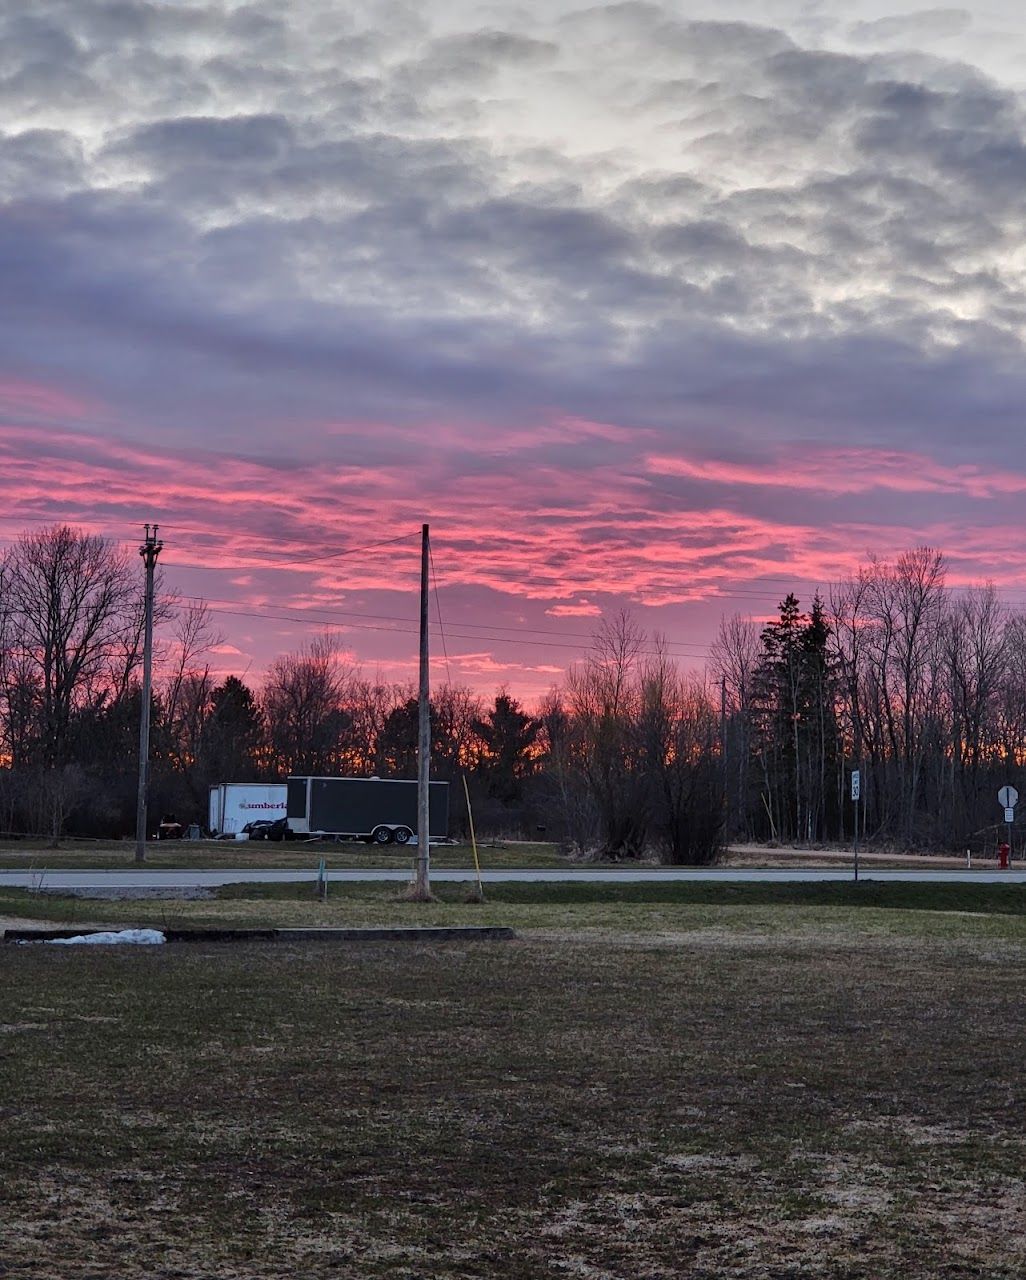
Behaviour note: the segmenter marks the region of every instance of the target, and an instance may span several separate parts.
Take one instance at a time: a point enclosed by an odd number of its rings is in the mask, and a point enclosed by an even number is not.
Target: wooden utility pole
[[[720,744],[724,815],[724,835],[729,839],[730,800],[729,795],[729,781],[727,751],[727,700],[726,677],[722,675],[720,685]]]
[[[430,701],[428,629],[429,619],[429,579],[430,565],[429,526],[425,523],[422,528],[420,615],[419,708],[418,738],[418,845],[414,897],[419,900],[429,900],[431,896],[429,839],[430,831]]]
[[[158,525],[145,524],[145,541],[139,549],[145,569],[143,674],[141,702],[135,862],[145,862],[147,818],[147,797],[149,772],[150,720],[152,688],[152,652],[155,566],[163,544],[157,538]]]

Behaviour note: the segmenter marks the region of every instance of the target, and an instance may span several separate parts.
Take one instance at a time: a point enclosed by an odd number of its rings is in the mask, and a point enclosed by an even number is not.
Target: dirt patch
[[[54,921],[28,917],[0,915],[0,937],[8,929],[14,929],[49,930],[54,928]],[[124,926],[113,926],[95,922],[80,921],[76,920],[73,927],[80,927],[84,930],[115,928]]]
[[[834,867],[853,864],[854,854],[851,847],[813,847],[754,844],[734,844],[728,850],[721,865],[741,867]],[[937,869],[964,869],[967,864],[965,856],[938,852],[910,853],[859,849],[859,863],[867,867],[885,868]],[[998,868],[997,858],[978,857],[974,855],[971,860],[971,866],[981,868]]]

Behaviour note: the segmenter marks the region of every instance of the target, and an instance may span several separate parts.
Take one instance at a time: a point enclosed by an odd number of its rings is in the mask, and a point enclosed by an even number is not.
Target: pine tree
[[[520,703],[504,689],[496,695],[494,704],[483,718],[475,721],[474,729],[484,748],[480,768],[489,795],[509,805],[522,800],[523,780],[533,772],[535,765],[535,750],[541,729],[541,722],[524,711]]]
[[[755,733],[755,752],[761,768],[764,804],[773,836],[808,841],[824,834],[828,768],[836,758],[835,699],[834,678],[828,651],[829,629],[822,600],[816,594],[810,614],[802,614],[797,596],[790,592],[779,605],[779,618],[762,629],[761,648],[753,683],[753,717]]]
[[[254,780],[261,771],[261,759],[266,743],[266,729],[264,717],[253,693],[245,683],[236,676],[228,676],[223,683],[211,691],[209,710],[201,731],[200,750],[204,772],[211,782]]]

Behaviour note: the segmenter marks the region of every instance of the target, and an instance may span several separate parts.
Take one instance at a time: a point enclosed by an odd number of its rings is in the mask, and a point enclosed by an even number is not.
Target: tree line
[[[889,563],[873,560],[803,608],[792,593],[765,625],[739,616],[723,620],[706,672],[682,670],[627,612],[600,625],[589,652],[535,708],[526,708],[503,687],[489,699],[469,688],[446,683],[432,694],[433,776],[451,781],[455,830],[466,829],[462,779],[468,782],[479,832],[558,840],[583,854],[701,864],[715,860],[724,840],[849,841],[852,831],[851,770],[861,770],[860,826],[868,839],[911,847],[957,847],[994,836],[996,786],[1017,780],[1026,738],[1026,616],[1003,606],[992,586],[950,591],[941,553],[920,547]],[[0,560],[0,827],[10,832],[121,836],[133,830],[142,648],[142,570],[121,548],[101,538],[60,526],[24,534]],[[157,676],[152,707],[151,826],[163,812],[203,824],[212,783],[281,780],[290,774],[415,777],[418,704],[413,686],[370,679],[328,633],[272,661],[259,686],[213,673],[209,660],[220,639],[208,608],[183,603],[161,587],[158,594]]]
[[[454,783],[451,807],[457,832],[467,827],[462,780],[468,781],[477,829],[486,834],[553,838],[582,851],[629,857],[656,848],[668,858],[713,858],[723,811],[713,721],[698,678],[681,675],[666,658],[641,659],[645,639],[626,616],[601,630],[594,652],[532,712],[501,687],[490,700],[470,688],[445,684],[431,695],[432,775]],[[121,836],[133,830],[142,654],[141,571],[124,550],[99,537],[61,526],[24,534],[0,562],[0,828],[10,832]],[[207,607],[185,604],[161,588],[157,594],[158,651],[151,719],[150,826],[167,813],[184,822],[205,822],[209,787],[216,782],[282,780],[290,774],[415,777],[419,710],[414,686],[369,679],[329,633],[272,661],[258,689],[236,675],[218,678],[207,660],[220,639]]]
[[[777,618],[761,628],[738,615],[723,622],[714,646],[710,675],[723,694],[722,739],[729,837],[804,843],[851,840],[856,814],[851,798],[851,772],[860,771],[859,827],[871,841],[908,849],[987,847],[1004,828],[995,798],[1000,785],[1020,780],[1026,744],[1026,614],[1002,603],[992,584],[951,591],[942,553],[927,546],[906,551],[892,563],[873,558],[802,611],[794,594],[782,600]]]

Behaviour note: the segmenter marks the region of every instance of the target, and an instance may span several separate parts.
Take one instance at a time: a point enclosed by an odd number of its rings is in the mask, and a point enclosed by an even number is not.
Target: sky
[[[145,521],[160,522],[165,586],[210,603],[223,638],[211,662],[258,682],[269,660],[330,628],[370,675],[414,678],[420,524],[430,522],[436,583],[433,677],[537,699],[588,646],[595,627],[625,607],[687,664],[701,665],[722,613],[766,617],[789,588],[808,598],[865,559],[928,542],[946,552],[953,585],[992,579],[1011,601],[1026,601],[1026,470],[1021,422],[1026,388],[1026,25],[1014,0],[931,7],[890,0],[677,0],[616,3],[348,0],[238,3],[30,0],[0,8],[0,546],[41,525],[64,521],[136,547]]]

